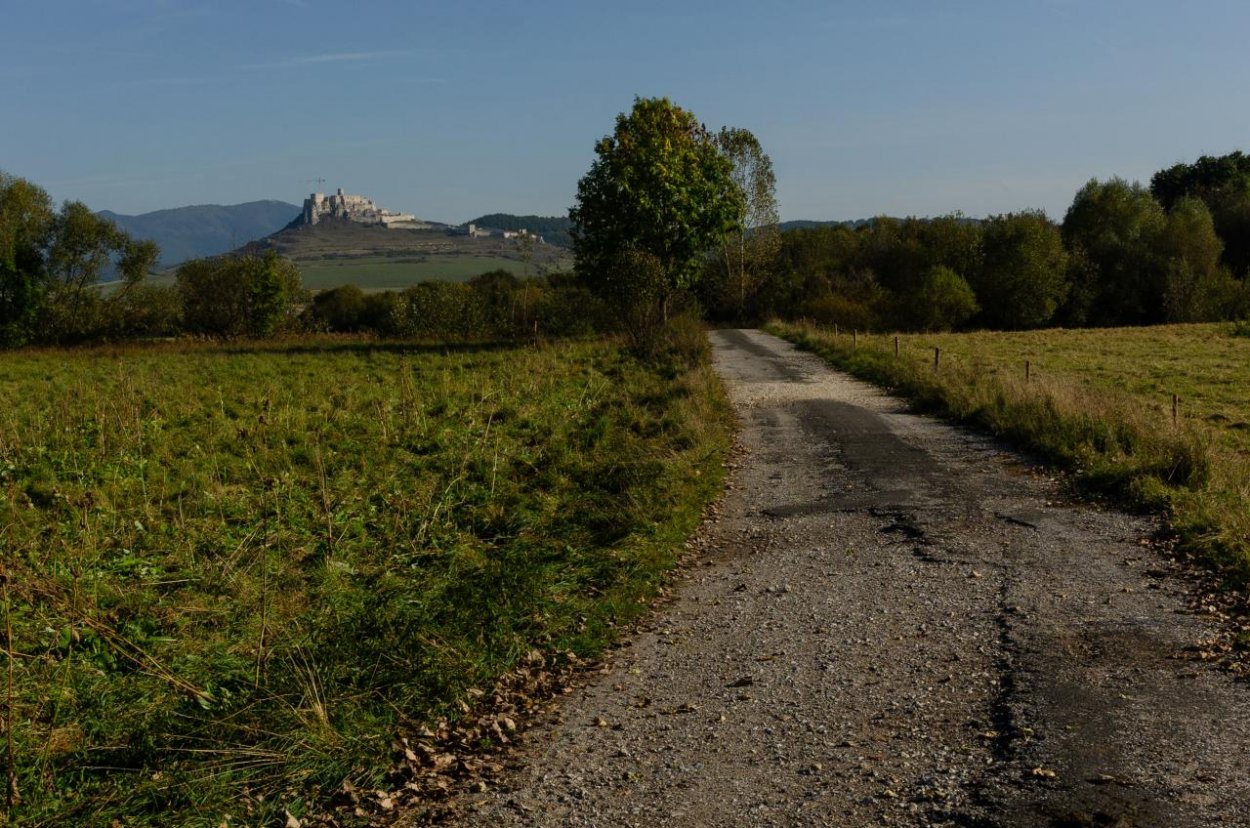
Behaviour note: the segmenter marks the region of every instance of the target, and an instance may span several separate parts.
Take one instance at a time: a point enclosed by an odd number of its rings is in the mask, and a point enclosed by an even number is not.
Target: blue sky
[[[1060,219],[1077,188],[1091,177],[1147,180],[1161,166],[1250,146],[1250,3],[1063,0],[976,2],[692,1],[473,3],[373,0],[0,0],[0,169],[36,181],[58,199],[81,199],[94,208],[129,213],[186,205],[273,198],[296,202],[319,185],[370,195],[383,206],[436,220],[461,221],[485,212],[564,213],[593,157],[593,145],[637,96],[668,96],[713,128],[728,124],[753,130],[775,163],[782,218],[846,219],[874,215],[988,214],[1037,207]]]

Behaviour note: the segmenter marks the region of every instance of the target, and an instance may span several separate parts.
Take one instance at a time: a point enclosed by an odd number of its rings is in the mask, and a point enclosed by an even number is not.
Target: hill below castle
[[[470,235],[460,228],[435,224],[426,229],[408,229],[364,224],[350,220],[329,218],[318,221],[315,225],[294,224],[244,247],[249,252],[272,250],[292,259],[299,266],[306,288],[325,289],[351,283],[367,290],[401,289],[426,280],[463,281],[490,270],[505,269],[520,277],[543,275],[571,268],[571,255],[563,248],[542,242],[533,236],[508,238],[501,234]]]

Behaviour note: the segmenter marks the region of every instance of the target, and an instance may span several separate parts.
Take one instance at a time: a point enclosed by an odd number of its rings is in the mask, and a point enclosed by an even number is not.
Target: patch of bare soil
[[[405,825],[438,819],[468,826],[725,826],[868,825],[1063,828],[1070,826],[1250,826],[1250,695],[1238,675],[1227,624],[1236,608],[1213,608],[1151,539],[1157,529],[1148,520],[1070,503],[1047,473],[987,439],[906,412],[901,403],[758,331],[716,332],[716,363],[741,415],[744,450],[719,513],[703,530],[703,560],[683,571],[673,600],[615,654],[603,672],[543,711],[517,750],[499,754],[500,773],[459,785],[440,806],[406,812]]]

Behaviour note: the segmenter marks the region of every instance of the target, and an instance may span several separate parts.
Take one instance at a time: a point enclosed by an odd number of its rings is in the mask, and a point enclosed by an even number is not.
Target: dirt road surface
[[[681,577],[675,598],[612,662],[612,670],[565,701],[551,722],[531,730],[514,772],[465,804],[464,826],[619,826],[1072,826],[1250,826],[1250,687],[1194,657],[1188,649],[1211,633],[1204,618],[1185,612],[1184,586],[1144,541],[1154,528],[1142,519],[1067,503],[1044,472],[987,439],[906,412],[902,403],[825,367],[819,360],[759,331],[715,332],[715,361],[741,417],[744,447],[718,518],[704,527],[704,559]]]

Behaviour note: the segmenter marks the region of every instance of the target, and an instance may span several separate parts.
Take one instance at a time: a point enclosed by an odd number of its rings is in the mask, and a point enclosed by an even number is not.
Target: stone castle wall
[[[387,226],[418,223],[413,214],[398,213],[378,208],[371,199],[359,195],[345,194],[340,187],[335,194],[329,196],[314,192],[304,201],[303,216],[303,224],[311,226],[326,218],[345,219],[363,224]]]

